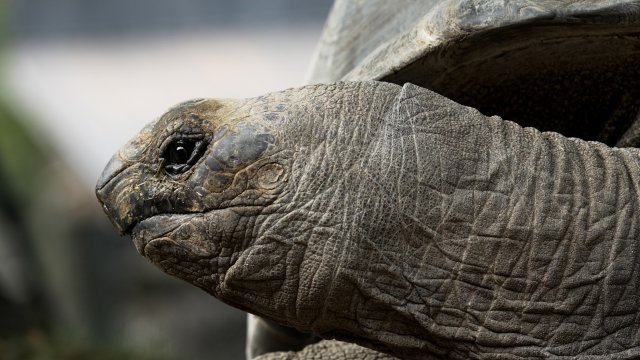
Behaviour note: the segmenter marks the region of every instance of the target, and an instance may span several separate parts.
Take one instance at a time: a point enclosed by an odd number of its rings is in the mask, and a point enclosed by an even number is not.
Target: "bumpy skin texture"
[[[168,273],[184,279],[232,305],[302,331],[359,344],[402,358],[518,358],[591,356],[640,357],[638,268],[640,152],[635,149],[620,149],[524,127],[497,117],[488,117],[433,92],[408,84],[402,87],[377,81],[310,86],[247,100],[204,100],[181,104],[150,125],[115,155],[99,181],[97,194],[115,225],[125,233],[130,233],[139,252]],[[181,175],[167,175],[161,159],[166,144],[187,135],[210,140],[205,153]]]
[[[277,352],[271,353],[257,357],[255,360],[356,360],[397,360],[397,358],[392,356],[353,344],[337,341],[325,341],[307,346],[302,351],[296,352]]]

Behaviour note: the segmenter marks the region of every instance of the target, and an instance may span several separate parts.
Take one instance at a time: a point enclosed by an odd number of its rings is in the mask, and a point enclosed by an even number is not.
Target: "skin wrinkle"
[[[352,164],[349,169],[347,169],[346,173],[349,174],[352,172],[354,165]],[[354,130],[354,135],[349,138],[349,143],[352,143],[353,141],[353,136],[355,136],[355,132]],[[339,181],[339,182],[337,186],[339,186],[341,185],[343,180],[342,179],[337,181]],[[344,130],[339,129],[338,132],[342,132]],[[342,221],[344,222],[342,223],[347,223],[346,219]],[[331,198],[332,200],[336,198],[335,196]],[[331,205],[328,207],[331,208]],[[356,131],[358,128],[357,126]],[[341,253],[344,254],[344,252]],[[348,176],[350,175],[345,175]],[[340,124],[339,125],[340,127]],[[356,148],[357,150],[357,147]],[[346,216],[346,213],[345,214]],[[326,310],[326,307],[325,308]]]
[[[488,118],[421,88],[369,82],[310,86],[245,101],[216,102],[221,106],[205,118],[216,128],[228,120],[259,124],[256,136],[266,131],[275,138],[273,146],[233,170],[233,184],[217,193],[189,178],[165,181],[160,173],[136,180],[135,174],[153,168],[137,166],[111,180],[128,186],[116,188],[125,193],[136,183],[149,201],[186,198],[172,204],[173,210],[190,209],[182,215],[187,223],[166,234],[180,245],[158,244],[148,256],[165,271],[186,279],[230,304],[302,330],[356,342],[406,358],[436,357],[473,358],[603,355],[607,349],[633,356],[639,349],[633,319],[637,319],[636,270],[636,225],[638,153],[612,150],[599,144],[570,140],[556,134],[538,132],[495,117]],[[260,189],[260,171],[268,164],[281,164],[287,176],[270,178],[280,185]],[[118,198],[136,211],[135,199],[98,191],[102,201],[110,204]],[[196,260],[181,248],[209,256]],[[165,211],[160,203],[149,213]],[[209,209],[198,217],[188,212]],[[245,202],[246,208],[224,207]],[[141,161],[153,163],[153,154]],[[204,176],[216,174],[211,168]],[[197,193],[198,201],[188,200]]]
[[[471,315],[468,310],[469,302],[466,307],[458,305],[465,310],[459,315],[462,320],[459,329],[487,328],[486,324],[488,319],[487,315],[479,320],[468,315]],[[473,243],[473,238],[469,238],[465,246],[461,256],[460,267],[456,273],[460,275],[467,271],[474,272],[469,266],[470,262],[468,257],[475,256],[472,252],[471,247]],[[474,222],[471,227],[474,229],[478,218],[478,213],[481,209],[479,210],[477,194],[478,190],[474,188],[471,191],[471,205],[474,213],[473,216]],[[464,294],[464,290],[454,286],[451,292],[455,292],[457,298],[461,298]],[[458,276],[454,277],[454,282],[465,282],[465,280],[460,280]],[[479,174],[479,168],[472,172],[475,174]],[[459,330],[458,336],[462,336],[462,330]],[[457,186],[458,189],[465,187]],[[474,165],[478,166],[481,164],[477,163]]]

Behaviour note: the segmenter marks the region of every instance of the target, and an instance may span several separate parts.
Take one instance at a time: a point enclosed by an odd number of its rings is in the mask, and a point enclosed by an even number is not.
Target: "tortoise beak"
[[[124,170],[128,166],[120,157],[119,152],[111,158],[103,170],[101,174],[98,179],[96,186],[96,194],[112,179]]]
[[[96,195],[104,211],[112,223],[117,229],[121,236],[126,234],[128,230],[132,227],[133,221],[132,211],[127,210],[130,203],[129,201],[123,201],[121,194],[130,193],[126,188],[126,181],[121,181],[129,165],[121,159],[119,153],[116,153],[111,159],[99,177],[96,187]]]
[[[132,141],[120,149],[110,160],[99,177],[96,187],[96,195],[104,211],[121,235],[127,235],[144,214],[144,202],[138,201],[145,194],[140,194],[140,191],[135,191],[136,187],[135,185],[140,183],[140,163],[137,161],[142,150],[139,143]],[[132,160],[132,154],[135,154]]]

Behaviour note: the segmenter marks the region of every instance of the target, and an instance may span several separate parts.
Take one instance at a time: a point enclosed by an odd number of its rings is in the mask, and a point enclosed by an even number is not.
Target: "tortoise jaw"
[[[184,221],[183,216],[173,215],[156,215],[135,223],[130,227],[128,232],[136,248],[141,255],[146,256],[146,246],[153,241],[163,238],[177,229]]]

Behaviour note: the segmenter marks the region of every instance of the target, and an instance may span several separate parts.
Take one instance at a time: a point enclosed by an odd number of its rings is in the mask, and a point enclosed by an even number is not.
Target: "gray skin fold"
[[[637,328],[639,312],[638,264],[640,151],[630,148],[616,148],[528,128],[458,104],[434,92],[409,84],[402,86],[370,81],[308,86],[245,100],[203,100],[179,105],[152,124],[116,154],[99,181],[97,195],[110,218],[123,233],[130,233],[138,251],[166,272],[190,282],[227,303],[279,323],[326,338],[344,340],[406,359],[439,358],[510,358],[604,356],[635,358],[640,356]],[[208,139],[207,152],[183,174],[174,177],[162,170],[162,147],[182,130]]]

